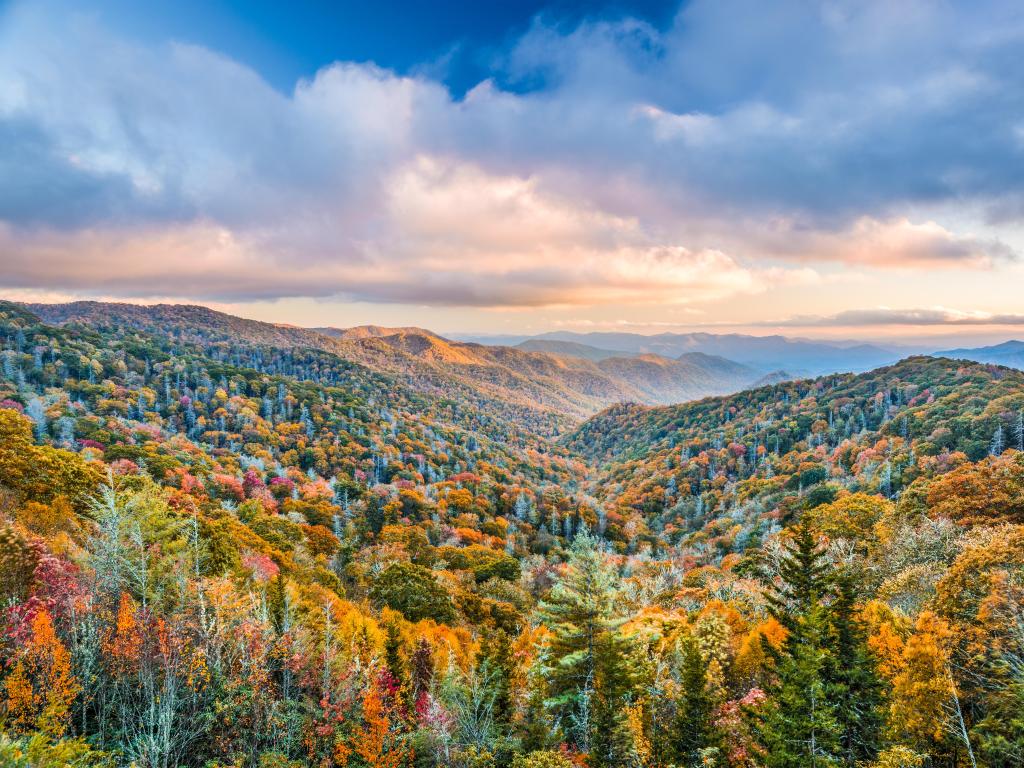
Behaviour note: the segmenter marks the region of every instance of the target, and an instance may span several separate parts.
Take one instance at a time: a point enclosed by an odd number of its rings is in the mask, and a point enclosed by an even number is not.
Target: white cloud
[[[235,301],[290,296],[341,296],[362,300],[485,306],[567,306],[605,304],[682,304],[762,291],[773,285],[813,280],[813,270],[747,268],[722,252],[659,244],[635,221],[580,207],[540,192],[530,179],[488,176],[477,168],[421,157],[383,185],[387,193],[380,211],[365,229],[351,231],[330,222],[305,235],[290,228],[250,228],[237,232],[208,220],[124,229],[18,231],[0,223],[0,248],[5,254],[5,283],[22,288],[44,285],[82,291],[102,289],[136,297],[174,294]]]
[[[931,308],[901,309],[881,307],[882,308],[849,310],[826,316],[798,316],[782,321],[767,322],[762,325],[782,327],[849,327],[894,326],[1008,326],[1024,325],[1024,314],[994,313],[977,310],[959,310],[940,307]]]
[[[146,47],[118,38],[81,15],[54,18],[36,6],[16,6],[0,25],[0,188],[0,255],[7,287],[168,295],[237,301],[290,296],[343,296],[369,301],[484,306],[693,303],[817,281],[819,264],[987,269],[1015,254],[991,234],[963,234],[940,222],[909,219],[906,209],[963,200],[980,207],[1014,209],[1024,162],[1014,125],[1021,125],[1017,56],[1023,45],[999,2],[968,15],[926,3],[780,3],[766,24],[759,3],[692,2],[665,33],[637,23],[590,23],[566,34],[539,23],[510,50],[499,79],[483,83],[457,103],[438,82],[349,63],[330,65],[286,95],[274,90],[249,67],[185,42]],[[536,78],[547,85],[521,94],[496,85]]]
[[[802,228],[789,221],[777,221],[771,228],[752,236],[763,253],[786,259],[797,259],[811,262],[826,259],[847,264],[889,269],[906,269],[991,268],[996,262],[1016,259],[1017,255],[1010,247],[996,239],[957,234],[933,221],[915,223],[903,217],[884,221],[862,216],[848,227],[835,231]]]

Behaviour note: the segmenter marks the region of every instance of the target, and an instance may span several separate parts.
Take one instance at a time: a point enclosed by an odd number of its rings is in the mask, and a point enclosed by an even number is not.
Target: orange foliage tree
[[[71,707],[81,688],[71,671],[70,654],[55,633],[51,618],[45,609],[40,609],[31,622],[31,635],[12,671],[4,681],[5,707],[5,718],[7,726],[19,732],[39,731],[53,737],[61,737],[67,729]]]

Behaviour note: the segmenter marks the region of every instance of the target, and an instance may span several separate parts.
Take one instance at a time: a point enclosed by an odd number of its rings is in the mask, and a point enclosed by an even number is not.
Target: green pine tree
[[[707,687],[707,665],[694,638],[688,635],[682,642],[679,652],[681,693],[676,703],[676,713],[672,728],[672,737],[669,751],[674,762],[680,767],[703,766],[701,752],[715,746],[716,741],[712,719],[713,701]]]
[[[514,662],[511,641],[507,633],[500,629],[493,632],[484,633],[479,653],[479,666],[493,697],[493,716],[495,725],[501,732],[506,732],[511,724],[514,713],[514,705],[511,685],[514,672]]]
[[[637,675],[630,642],[620,633],[621,620],[616,611],[617,575],[600,550],[596,540],[584,530],[574,540],[565,572],[540,607],[540,617],[553,634],[544,654],[541,672],[546,681],[545,708],[566,740],[581,751],[590,752],[594,766],[628,765],[631,744],[625,724],[625,706],[633,692]]]
[[[758,730],[764,750],[765,768],[824,768],[841,764],[841,728],[828,674],[835,664],[831,646],[834,639],[829,611],[825,604],[831,588],[829,567],[808,526],[800,526],[781,564],[778,582],[773,585],[767,597],[770,613],[787,629],[788,634],[782,648],[777,650],[765,641],[765,650],[775,663],[775,682],[767,688],[768,702],[761,715]]]
[[[873,762],[880,748],[884,721],[882,705],[882,684],[877,672],[876,663],[866,644],[866,633],[855,613],[855,586],[849,574],[836,579],[835,596],[831,605],[833,654],[831,667],[828,672],[832,700],[837,703],[836,717],[840,730],[841,755],[846,766],[855,766]]]
[[[611,631],[598,638],[595,647],[595,681],[589,704],[590,717],[589,730],[590,753],[588,763],[593,768],[623,768],[640,765],[626,715],[626,706],[631,702],[640,674],[632,642],[617,631]]]

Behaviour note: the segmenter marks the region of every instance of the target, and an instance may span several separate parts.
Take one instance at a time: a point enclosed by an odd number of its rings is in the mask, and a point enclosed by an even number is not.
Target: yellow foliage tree
[[[892,681],[893,687],[890,709],[890,723],[899,736],[917,748],[926,749],[933,747],[943,740],[946,720],[945,707],[949,702],[954,691],[949,672],[950,645],[952,632],[947,622],[932,612],[926,611],[919,616],[912,633],[903,647],[899,668]]]

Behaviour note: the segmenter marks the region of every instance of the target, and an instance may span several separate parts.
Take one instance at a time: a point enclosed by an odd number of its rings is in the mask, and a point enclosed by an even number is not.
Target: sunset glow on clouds
[[[1024,155],[1021,54],[1024,50],[1024,20],[1014,4],[792,2],[778,7],[785,24],[758,24],[759,3],[688,2],[664,29],[625,17],[593,18],[568,26],[539,19],[492,57],[493,74],[461,96],[428,74],[401,74],[370,63],[330,62],[283,93],[251,64],[180,38],[146,45],[98,15],[36,4],[13,4],[0,17],[0,285],[7,296],[46,288],[71,295],[200,301],[252,307],[254,316],[308,324],[411,323],[449,328],[517,330],[546,323],[706,324],[886,327],[1015,323],[1021,273]],[[913,314],[937,305],[947,314]]]

